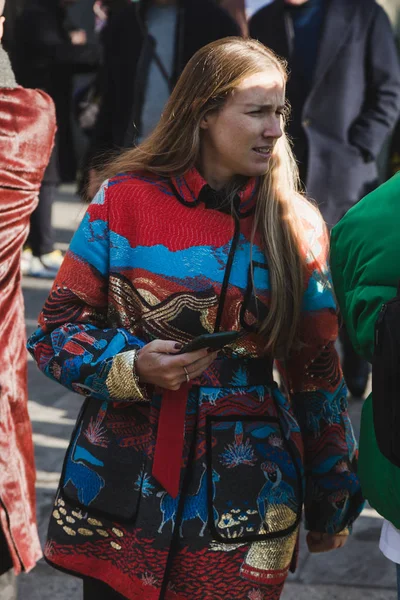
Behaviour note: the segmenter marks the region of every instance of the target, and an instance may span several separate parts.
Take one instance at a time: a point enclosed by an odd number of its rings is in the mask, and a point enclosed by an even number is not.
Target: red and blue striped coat
[[[259,319],[266,317],[270,291],[268,264],[256,238],[252,251],[250,242],[257,181],[250,181],[236,199],[236,216],[215,206],[213,193],[195,169],[171,181],[147,174],[125,174],[107,181],[94,199],[76,233],[40,317],[40,327],[29,341],[29,348],[44,374],[86,397],[67,455],[50,523],[46,559],[63,570],[100,579],[129,599],[213,600],[278,598],[293,560],[303,504],[309,529],[334,533],[349,527],[363,506],[355,470],[356,446],[347,411],[346,389],[334,345],[337,335],[337,315],[326,263],[325,231],[315,211],[299,200],[299,207],[310,237],[313,256],[308,260],[300,329],[303,347],[278,366],[290,392],[286,399],[272,379],[271,358],[264,355],[263,342],[254,331]],[[220,356],[200,378],[192,382],[187,394],[183,453],[178,497],[172,498],[151,475],[163,392],[147,387],[148,400],[138,400],[131,372],[131,351],[157,338],[186,342],[201,333],[245,328],[249,332]]]

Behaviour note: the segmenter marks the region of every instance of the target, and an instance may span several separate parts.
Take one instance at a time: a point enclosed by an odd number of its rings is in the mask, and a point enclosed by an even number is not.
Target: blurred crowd
[[[17,79],[21,85],[46,91],[55,101],[57,117],[56,143],[41,187],[39,203],[32,216],[29,236],[22,255],[22,272],[26,275],[53,278],[63,259],[61,252],[55,249],[51,213],[57,187],[62,182],[76,182],[81,197],[89,201],[97,191],[97,172],[115,153],[140,143],[155,127],[177,78],[190,58],[199,48],[216,39],[238,35],[254,37],[288,61],[290,74],[286,95],[291,108],[288,128],[306,194],[317,202],[329,227],[335,225],[350,207],[400,167],[400,127],[396,126],[399,114],[400,80],[398,52],[400,36],[400,1],[381,0],[384,11],[372,0],[210,0],[33,0],[18,0],[5,6],[7,23],[5,46],[9,52]],[[355,355],[343,329],[344,367],[351,393],[362,395],[368,376],[368,365]]]
[[[4,45],[10,56],[17,79],[22,86],[45,90],[54,100],[57,113],[57,134],[56,145],[44,177],[39,204],[32,216],[30,236],[23,255],[23,274],[52,278],[61,264],[62,254],[54,248],[51,212],[57,186],[62,182],[77,182],[81,196],[89,200],[95,193],[95,171],[114,153],[138,143],[151,132],[158,120],[175,81],[191,56],[210,41],[227,36],[240,35],[256,37],[288,61],[291,74],[288,89],[288,98],[292,111],[289,127],[303,182],[309,196],[317,201],[329,226],[333,226],[347,209],[380,181],[386,180],[400,165],[400,129],[395,127],[398,115],[398,69],[393,33],[399,48],[400,30],[400,3],[396,0],[379,0],[391,21],[393,35],[383,11],[376,13],[374,2],[331,0],[206,0],[16,0],[5,7],[6,26]],[[366,17],[357,20],[357,14],[364,4]],[[341,184],[335,177],[338,168],[342,170]],[[340,62],[331,68],[340,51]],[[343,43],[349,52],[341,54]]]
[[[16,82],[22,87],[44,91],[54,100],[57,128],[53,147],[50,132],[46,144],[46,165],[38,165],[44,172],[37,205],[30,216],[29,234],[22,249],[22,275],[54,279],[64,257],[56,247],[52,218],[52,208],[59,184],[73,184],[84,201],[91,201],[98,189],[98,173],[107,161],[125,149],[138,145],[152,132],[184,67],[198,50],[213,41],[230,36],[253,37],[287,61],[290,74],[286,92],[290,112],[287,129],[298,165],[303,189],[318,205],[329,229],[335,226],[353,205],[400,169],[400,0],[225,0],[9,0],[4,7],[5,25],[3,45],[9,56]],[[364,394],[369,374],[369,364],[355,353],[345,327],[341,331],[344,376],[350,392],[358,398]],[[9,569],[14,556],[0,567],[0,575]],[[26,558],[27,569],[37,560],[33,555]]]

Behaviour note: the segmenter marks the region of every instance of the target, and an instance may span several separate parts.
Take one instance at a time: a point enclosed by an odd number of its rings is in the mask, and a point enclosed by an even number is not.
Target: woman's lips
[[[252,149],[255,152],[260,156],[262,156],[266,158],[270,157],[272,153],[272,148],[270,147],[256,147]]]

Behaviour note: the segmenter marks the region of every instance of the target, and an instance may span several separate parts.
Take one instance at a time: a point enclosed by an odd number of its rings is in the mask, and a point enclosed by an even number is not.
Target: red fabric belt
[[[180,477],[184,443],[186,406],[190,385],[183,384],[178,391],[174,391],[166,390],[163,394],[160,411],[154,459],[152,471],[153,476],[167,492],[171,497],[176,498],[179,492]]]
[[[162,398],[158,424],[158,428],[152,473],[153,476],[167,492],[171,497],[176,498],[179,493],[179,489],[184,443],[186,409],[188,394],[192,385],[217,387],[222,387],[227,382],[231,381],[233,372],[237,369],[239,364],[245,365],[248,375],[248,385],[273,385],[272,368],[273,363],[271,358],[250,359],[248,360],[223,358],[214,362],[212,368],[202,373],[194,382],[184,383],[178,391],[164,391]]]

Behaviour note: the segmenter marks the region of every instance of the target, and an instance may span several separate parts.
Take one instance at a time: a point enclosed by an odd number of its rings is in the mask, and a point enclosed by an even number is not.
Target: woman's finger
[[[195,371],[191,373],[189,373],[189,376],[190,380],[194,380],[202,375],[206,369],[207,368],[201,368],[203,369],[198,369]]]
[[[162,354],[171,355],[176,355],[182,349],[182,344],[178,342],[171,340],[166,340],[156,339],[149,343],[144,346],[141,352]]]
[[[207,356],[193,362],[185,367],[189,374],[193,378],[196,373],[201,373],[208,368],[217,357],[219,352],[215,352],[213,353],[207,354]]]
[[[202,348],[202,349],[195,351],[187,353],[181,354],[176,359],[177,364],[181,365],[186,367],[196,362],[201,359],[209,356],[208,348]]]

